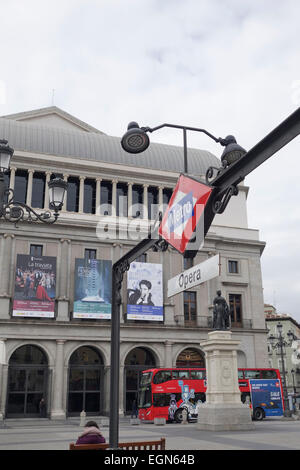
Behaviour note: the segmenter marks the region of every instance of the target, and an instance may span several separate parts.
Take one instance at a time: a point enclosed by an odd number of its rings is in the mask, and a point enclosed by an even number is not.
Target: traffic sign
[[[186,290],[200,284],[213,278],[219,276],[220,271],[219,254],[218,254],[191,268],[179,274],[173,278],[168,281],[168,287],[167,296],[170,297],[176,294]]]
[[[184,175],[180,175],[166,211],[163,217],[162,222],[159,228],[159,234],[171,245],[181,253],[185,253],[184,252],[193,235],[193,233],[201,217],[204,213],[205,206],[210,196],[212,191],[211,187],[192,178]]]

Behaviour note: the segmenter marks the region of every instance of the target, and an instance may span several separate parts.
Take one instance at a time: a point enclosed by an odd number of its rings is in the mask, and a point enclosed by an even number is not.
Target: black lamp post
[[[225,147],[221,159],[222,167],[225,168],[229,165],[237,160],[246,153],[246,150],[237,144],[235,138],[231,135],[227,136],[225,139],[216,137],[204,129],[186,126],[165,123],[153,128],[147,127],[140,127],[137,122],[133,121],[128,124],[127,131],[122,138],[121,141],[122,148],[127,152],[134,154],[140,153],[146,150],[150,144],[150,140],[147,132],[151,133],[164,127],[174,128],[183,130],[184,169],[184,173],[188,173],[187,144],[187,130],[205,133],[205,134],[218,143]]]
[[[7,140],[0,140],[0,219],[2,216],[5,220],[16,224],[21,220],[28,222],[34,222],[38,220],[48,224],[54,224],[59,216],[59,212],[62,208],[66,190],[67,190],[67,182],[60,178],[55,178],[48,183],[49,191],[49,206],[54,212],[47,210],[41,213],[38,213],[26,204],[15,200],[14,195],[14,190],[6,187],[4,174],[10,169],[10,160],[14,152],[14,151],[8,144]]]
[[[287,334],[288,340],[287,342],[282,332],[283,326],[280,322],[277,325],[278,336],[272,335],[269,336],[268,339],[273,350],[279,350],[280,356],[281,356],[282,372],[283,391],[284,397],[284,406],[285,404],[284,416],[290,416],[290,412],[288,402],[288,394],[286,382],[286,371],[284,361],[284,347],[291,346],[292,342],[294,339],[294,334],[289,330]]]

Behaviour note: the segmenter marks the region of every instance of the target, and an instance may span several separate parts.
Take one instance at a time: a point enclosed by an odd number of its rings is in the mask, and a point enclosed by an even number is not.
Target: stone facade
[[[133,185],[142,185],[143,203],[146,208],[150,188],[156,188],[158,203],[162,205],[166,189],[170,191],[175,187],[179,175],[178,171],[148,168],[146,163],[140,167],[121,163],[101,162],[89,159],[80,154],[72,157],[38,152],[13,146],[14,133],[0,136],[6,138],[15,151],[11,164],[10,186],[14,188],[17,169],[28,171],[26,200],[29,205],[32,200],[32,183],[35,172],[45,173],[45,182],[49,181],[51,174],[62,174],[67,181],[76,176],[79,180],[79,192],[78,211],[69,211],[66,201],[57,223],[53,225],[18,223],[16,227],[8,222],[0,221],[0,307],[1,343],[0,415],[6,417],[35,415],[36,408],[21,413],[21,405],[8,407],[8,402],[31,398],[30,389],[18,388],[13,378],[22,367],[30,378],[30,366],[11,362],[15,353],[27,345],[38,348],[46,359],[43,395],[46,399],[48,416],[57,419],[82,412],[80,399],[93,391],[88,389],[88,371],[94,369],[81,363],[73,366],[85,384],[83,389],[73,390],[70,384],[71,358],[82,347],[91,348],[99,357],[100,396],[93,402],[97,409],[85,410],[89,414],[109,414],[110,354],[110,320],[85,320],[73,318],[74,280],[75,258],[85,258],[85,249],[96,250],[96,258],[115,261],[147,234],[150,219],[146,209],[138,220],[139,231],[128,239],[128,225],[134,220],[131,210]],[[232,328],[232,337],[240,342],[237,357],[239,367],[268,367],[267,348],[260,260],[265,244],[259,240],[258,230],[248,229],[246,203],[248,188],[241,184],[239,195],[231,200],[223,216],[216,216],[203,247],[194,260],[195,265],[215,254],[220,253],[221,275],[194,288],[196,303],[196,317],[191,319],[185,310],[183,293],[167,299],[167,280],[184,270],[183,257],[170,247],[165,253],[147,252],[147,262],[163,264],[164,289],[164,324],[126,320],[126,278],[123,284],[121,316],[120,374],[120,412],[128,412],[136,387],[137,373],[146,366],[167,367],[176,366],[179,357],[184,351],[195,352],[205,360],[199,343],[207,339],[212,313],[212,302],[217,290],[221,289],[223,295],[234,310]],[[12,305],[16,259],[17,254],[29,254],[31,245],[41,245],[43,256],[57,257],[56,318],[16,318],[12,316]],[[30,112],[5,118],[8,122],[21,120],[32,126],[55,126],[63,134],[73,125],[73,133],[81,133],[87,136],[86,146],[90,133],[93,137],[96,131],[74,118],[62,126],[61,121],[67,116],[62,112],[50,110],[48,114],[35,112],[30,120]],[[110,215],[101,215],[100,206],[101,185],[103,181],[111,181],[113,210]],[[84,182],[94,178],[96,187],[95,213],[84,212]],[[117,183],[127,184],[128,213],[124,216],[116,213]],[[71,393],[80,395],[79,402],[70,410]],[[48,192],[45,186],[44,208],[48,207]],[[118,227],[118,236],[113,230]]]

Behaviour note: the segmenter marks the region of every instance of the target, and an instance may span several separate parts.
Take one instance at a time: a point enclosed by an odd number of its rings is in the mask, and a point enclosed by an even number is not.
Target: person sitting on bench
[[[94,421],[88,421],[85,426],[83,433],[79,436],[76,442],[76,444],[98,444],[105,443],[106,441],[99,428],[96,422]]]

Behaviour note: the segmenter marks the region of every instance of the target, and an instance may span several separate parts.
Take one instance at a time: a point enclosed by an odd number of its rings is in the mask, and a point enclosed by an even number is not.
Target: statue
[[[218,290],[217,295],[213,301],[214,308],[213,309],[213,329],[219,330],[223,330],[230,329],[230,314],[228,305],[224,297],[221,296],[221,292],[222,291]]]

